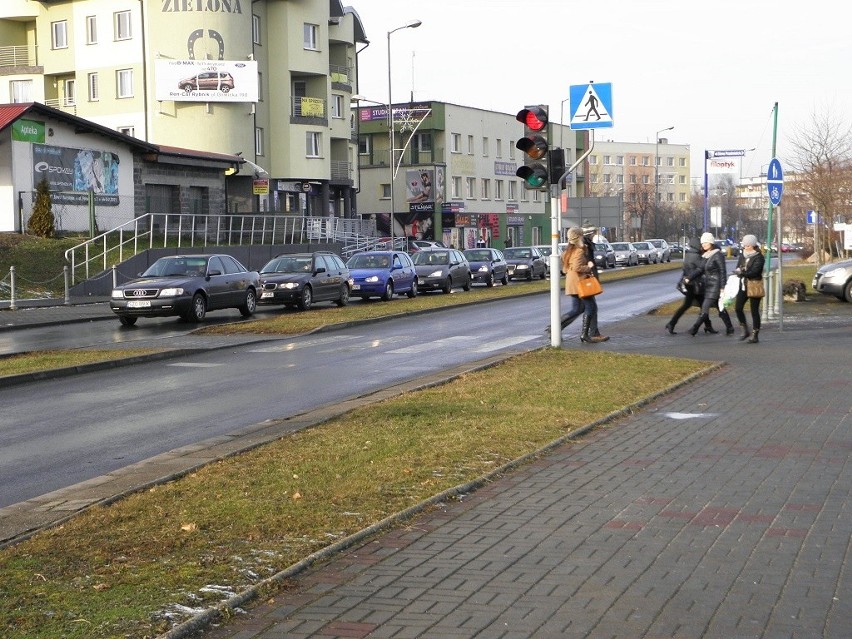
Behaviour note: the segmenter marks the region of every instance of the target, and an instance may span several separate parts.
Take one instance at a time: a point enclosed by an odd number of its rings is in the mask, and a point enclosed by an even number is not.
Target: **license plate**
[[[358,284],[353,284],[352,289],[353,290],[360,290],[360,285]]]
[[[261,299],[270,298],[274,297],[274,292],[264,291],[261,295]]]
[[[147,300],[130,300],[127,304],[127,308],[151,308],[151,302]]]

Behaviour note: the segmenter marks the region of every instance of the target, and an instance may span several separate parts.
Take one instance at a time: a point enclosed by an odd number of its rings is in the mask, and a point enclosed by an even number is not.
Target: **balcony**
[[[311,124],[315,125],[328,126],[327,107],[325,99],[312,97],[293,96],[292,101],[292,111],[291,124]]]
[[[37,67],[36,49],[35,46],[0,46],[0,71],[7,72],[11,69],[16,68],[32,68]]]
[[[333,64],[329,66],[329,74],[332,85],[332,88],[342,89],[351,91],[352,85],[352,68]]]
[[[347,161],[330,161],[330,177],[332,182],[341,182],[352,183],[353,179],[353,168],[351,163]]]
[[[77,116],[76,103],[63,98],[58,98],[56,99],[45,99],[44,102],[45,105],[59,110]]]

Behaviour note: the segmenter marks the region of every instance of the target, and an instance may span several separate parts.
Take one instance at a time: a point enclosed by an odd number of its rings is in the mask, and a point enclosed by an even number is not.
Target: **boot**
[[[675,335],[677,334],[674,330],[675,325],[671,322],[670,322],[665,325],[665,327],[666,331],[671,335]]]
[[[723,309],[719,314],[725,325],[726,329],[726,336],[729,336],[735,333],[735,329],[734,328],[727,310]]]
[[[747,323],[740,323],[743,332],[740,338],[739,337],[740,341],[746,340],[747,339],[751,336],[751,332],[748,327]]]
[[[708,315],[706,320],[704,323],[704,332],[710,334],[718,334],[719,331],[715,330],[710,321],[709,315]]]
[[[747,343],[757,343],[759,342],[758,338],[759,330],[761,329],[756,328],[751,332],[751,336],[747,341]]]
[[[591,341],[594,343],[599,343],[607,341],[610,339],[609,336],[595,335],[591,337]]]
[[[702,313],[698,319],[692,327],[688,331],[690,335],[695,336],[700,328],[704,323],[708,317],[707,313]]]
[[[589,334],[591,319],[589,316],[584,316],[582,325],[581,342],[586,343],[593,343],[593,341]]]

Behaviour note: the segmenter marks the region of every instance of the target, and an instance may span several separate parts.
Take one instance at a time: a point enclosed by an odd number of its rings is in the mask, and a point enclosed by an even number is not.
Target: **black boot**
[[[695,336],[700,328],[704,323],[708,317],[707,313],[702,313],[698,319],[688,332],[690,335]]]
[[[727,310],[723,309],[719,314],[725,325],[726,329],[726,336],[729,336],[735,333],[735,329],[734,328]]]
[[[747,343],[757,343],[759,342],[758,338],[759,330],[761,329],[756,328],[751,332],[751,336],[747,341]]]
[[[718,334],[719,331],[715,330],[713,327],[708,315],[706,320],[704,324],[704,332],[710,334]]]
[[[740,341],[742,341],[748,339],[751,335],[751,333],[748,327],[747,323],[741,323],[740,325],[743,331],[742,336],[741,334]]]
[[[581,342],[586,343],[593,343],[593,341],[589,334],[591,319],[589,316],[584,316],[582,325]]]
[[[671,321],[665,325],[665,326],[666,331],[671,335],[676,335],[676,333],[674,330],[674,325]]]

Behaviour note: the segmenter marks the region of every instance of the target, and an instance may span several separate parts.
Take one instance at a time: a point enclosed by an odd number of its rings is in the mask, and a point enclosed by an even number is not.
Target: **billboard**
[[[155,60],[155,92],[157,101],[208,102],[257,102],[259,98],[258,79],[258,67],[256,61],[197,60],[161,60]]]
[[[95,203],[100,205],[117,206],[119,202],[119,155],[114,152],[33,144],[33,184],[37,185],[41,180],[46,179],[54,202],[69,204],[86,204],[89,190],[94,193]]]

